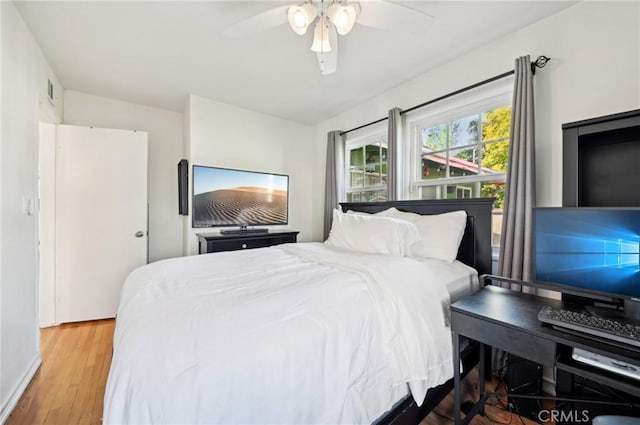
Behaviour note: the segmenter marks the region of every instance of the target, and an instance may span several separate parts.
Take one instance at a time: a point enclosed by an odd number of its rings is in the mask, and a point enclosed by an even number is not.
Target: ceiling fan
[[[303,3],[273,8],[232,25],[224,31],[224,35],[235,38],[252,34],[272,28],[288,22],[292,30],[303,37],[314,22],[312,43],[310,49],[316,53],[321,74],[326,75],[334,73],[337,69],[338,35],[347,35],[356,23],[375,28],[413,33],[420,32],[428,28],[433,16],[427,13],[405,5],[385,0],[363,0],[356,2],[345,0],[307,0]]]

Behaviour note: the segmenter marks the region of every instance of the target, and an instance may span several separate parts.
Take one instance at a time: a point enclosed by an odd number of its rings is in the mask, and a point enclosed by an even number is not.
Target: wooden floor
[[[515,425],[537,425],[538,423],[510,412],[506,408],[507,402],[506,397],[490,397],[485,406],[485,416],[475,416],[470,425],[508,424]],[[453,420],[454,408],[453,391],[447,395],[447,396],[419,425],[453,425]],[[462,394],[462,402],[468,401],[473,402],[478,399],[478,374],[477,368],[469,372],[469,373],[463,381]],[[494,392],[502,394],[506,393],[506,386],[495,378],[492,383],[487,383],[485,387],[486,391]],[[552,404],[544,402],[543,406],[548,409],[552,408]],[[552,420],[544,424],[555,425]]]
[[[101,424],[104,391],[111,359],[114,327],[114,320],[97,321],[62,325],[41,330],[41,345],[42,365],[6,423],[6,425],[32,425],[49,424],[54,425]],[[472,424],[477,425],[507,423],[518,425],[536,424],[495,406],[486,406],[487,417],[475,417]],[[420,425],[451,425],[453,414],[453,395],[449,394]],[[463,382],[463,400],[472,400],[477,397],[477,373],[471,371]],[[496,384],[491,384],[488,389],[493,390]],[[491,402],[499,404],[497,399]]]
[[[42,365],[7,421],[5,425],[19,425],[58,424],[62,425],[83,424],[101,424],[104,390],[111,361],[114,320],[101,320],[46,328],[41,330],[41,347]]]

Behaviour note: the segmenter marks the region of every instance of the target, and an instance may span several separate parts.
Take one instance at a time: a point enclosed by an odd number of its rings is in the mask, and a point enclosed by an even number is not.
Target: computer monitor
[[[635,319],[640,306],[640,208],[535,208],[534,213],[534,270],[536,283],[567,293],[607,301],[624,300],[625,310]]]

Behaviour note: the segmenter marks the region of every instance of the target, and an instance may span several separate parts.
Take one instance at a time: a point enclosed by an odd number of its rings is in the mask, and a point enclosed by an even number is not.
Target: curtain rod
[[[492,82],[496,81],[514,74],[516,70],[511,70],[495,76],[443,95],[407,109],[400,112],[401,115],[443,100]],[[534,76],[536,68],[544,68],[551,58],[541,55],[535,61],[531,62],[531,69]],[[357,130],[388,120],[388,117],[384,117],[340,133],[341,136]]]

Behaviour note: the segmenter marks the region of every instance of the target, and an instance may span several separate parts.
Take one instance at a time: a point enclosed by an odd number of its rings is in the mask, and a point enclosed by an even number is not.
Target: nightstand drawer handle
[[[240,246],[244,249],[248,248],[247,247],[247,244],[245,243],[244,243]]]

